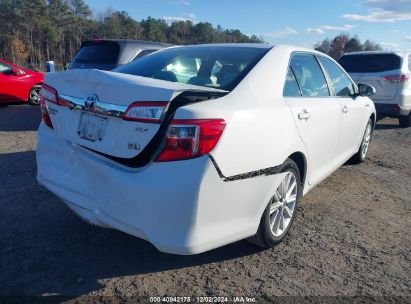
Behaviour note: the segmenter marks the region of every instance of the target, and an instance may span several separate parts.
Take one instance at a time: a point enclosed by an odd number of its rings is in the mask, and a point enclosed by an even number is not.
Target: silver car
[[[377,51],[375,52],[358,52],[345,54],[340,58],[339,62],[350,75],[355,82],[368,84],[376,88],[376,94],[371,97],[375,104],[378,116],[383,117],[388,117],[399,118],[400,127],[411,127],[411,85],[410,75],[411,67],[411,54],[407,53],[403,54],[385,51]]]
[[[96,39],[83,42],[80,48],[77,52],[69,66],[69,69],[88,69],[111,70],[117,67],[128,63],[156,51],[170,46],[169,44],[165,44],[154,42],[136,40],[118,39]]]

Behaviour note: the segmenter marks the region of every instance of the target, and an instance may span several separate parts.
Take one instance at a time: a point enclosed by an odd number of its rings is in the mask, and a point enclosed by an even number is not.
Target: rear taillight
[[[195,119],[191,120],[173,120],[171,123],[167,134],[165,147],[156,160],[157,162],[174,161],[194,158],[208,153],[215,147],[223,132],[226,124],[223,119]]]
[[[400,74],[398,75],[393,75],[385,76],[384,75],[383,80],[388,81],[394,83],[402,83],[407,82],[410,78],[410,74]]]
[[[45,84],[42,84],[42,87],[40,91],[40,98],[44,100],[42,101],[46,101],[54,103],[58,105],[59,103],[59,101],[58,97],[57,90]]]
[[[156,123],[160,123],[163,114],[168,103],[166,102],[136,102],[131,104],[123,115],[122,118],[126,120],[146,122]]]
[[[53,129],[53,127],[50,116],[49,115],[48,110],[45,104],[44,98],[41,98],[40,100],[40,104],[42,120],[49,128]]]
[[[40,104],[41,110],[42,120],[49,128],[53,129],[53,127],[52,123],[46,103],[47,100],[47,102],[51,102],[58,105],[59,104],[57,91],[53,88],[47,85],[43,84],[41,89],[40,92]]]

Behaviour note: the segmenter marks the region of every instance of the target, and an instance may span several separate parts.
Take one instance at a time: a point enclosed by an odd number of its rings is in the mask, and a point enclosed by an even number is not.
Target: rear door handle
[[[342,112],[344,113],[348,113],[349,111],[349,109],[345,104],[342,108]]]
[[[302,112],[298,113],[298,118],[301,120],[308,120],[311,116],[311,115],[305,108]]]

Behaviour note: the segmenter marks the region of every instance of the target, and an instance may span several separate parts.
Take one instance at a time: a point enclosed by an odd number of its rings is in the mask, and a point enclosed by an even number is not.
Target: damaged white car
[[[47,74],[41,93],[42,122],[38,132],[37,161],[39,183],[55,194],[80,217],[92,224],[114,228],[149,241],[161,251],[179,254],[196,254],[246,238],[263,247],[272,247],[285,237],[295,218],[300,197],[351,158],[355,162],[363,161],[367,153],[376,117],[374,105],[368,97],[376,90],[362,83],[357,86],[335,61],[318,52],[295,47],[246,44],[222,44],[174,47],[159,51],[112,71],[76,70]]]

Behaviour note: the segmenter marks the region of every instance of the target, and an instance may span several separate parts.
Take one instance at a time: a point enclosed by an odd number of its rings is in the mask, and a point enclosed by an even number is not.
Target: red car
[[[25,69],[16,65],[0,59],[0,103],[17,102],[27,102],[32,105],[38,105],[40,100],[39,96],[39,92],[45,76],[41,73]]]

